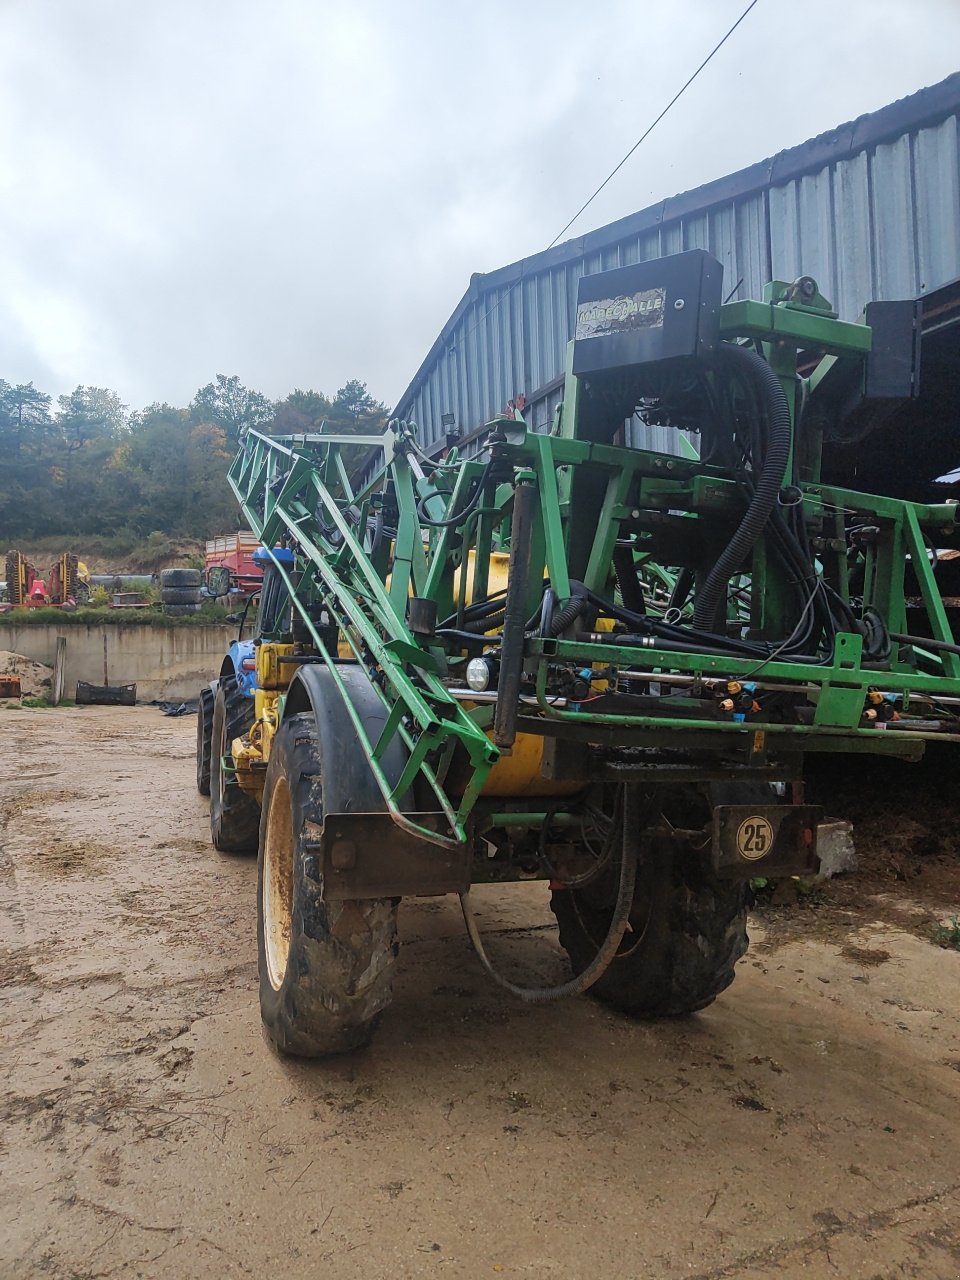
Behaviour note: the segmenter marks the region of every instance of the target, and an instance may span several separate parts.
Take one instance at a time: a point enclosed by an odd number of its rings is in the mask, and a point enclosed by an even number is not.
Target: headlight
[[[474,691],[479,692],[487,690],[491,682],[491,666],[487,659],[480,657],[469,660],[466,669],[466,681],[469,688]]]

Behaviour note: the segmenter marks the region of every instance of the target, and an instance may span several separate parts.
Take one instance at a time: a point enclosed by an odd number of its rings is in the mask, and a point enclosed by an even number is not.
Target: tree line
[[[237,528],[240,515],[225,477],[242,430],[252,428],[280,434],[318,430],[323,423],[336,431],[374,432],[386,422],[387,408],[370,394],[364,382],[351,379],[332,398],[314,390],[296,390],[278,402],[242,385],[237,376],[217,375],[216,380],[199,389],[187,408],[157,402],[132,413],[110,389],[84,385],[56,400],[30,383],[17,385],[0,380],[0,544],[10,545],[56,534],[72,541],[83,534],[141,539],[156,531],[172,537],[203,538]]]

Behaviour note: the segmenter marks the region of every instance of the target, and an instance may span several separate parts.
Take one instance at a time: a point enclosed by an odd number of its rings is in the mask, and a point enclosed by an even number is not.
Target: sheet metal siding
[[[724,264],[724,291],[740,298],[759,297],[766,280],[812,274],[845,319],[856,319],[868,300],[916,297],[960,275],[960,136],[957,112],[935,125],[918,129],[799,177],[703,208],[598,246],[602,231],[587,237],[596,247],[558,263],[549,251],[518,265],[519,279],[501,279],[478,290],[398,408],[400,415],[418,422],[422,440],[429,445],[441,437],[441,414],[453,413],[462,431],[469,432],[498,412],[517,391],[527,391],[528,419],[539,429],[550,429],[560,392],[547,386],[562,374],[567,340],[572,330],[579,276],[696,247],[708,249]],[[634,441],[647,447],[669,448],[670,433],[661,430]]]

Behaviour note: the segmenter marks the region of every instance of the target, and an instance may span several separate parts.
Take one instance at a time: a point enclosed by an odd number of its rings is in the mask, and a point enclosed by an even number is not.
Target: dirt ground
[[[649,1277],[660,1280],[920,1277],[947,1280],[960,1275],[960,954],[929,942],[929,920],[949,914],[955,878],[933,869],[907,879],[855,880],[815,901],[765,912],[733,988],[704,1013],[684,1021],[644,1025],[611,1014],[589,999],[524,1007],[486,982],[464,936],[454,900],[405,903],[395,1000],[372,1050],[338,1061],[310,1065],[280,1060],[261,1037],[256,995],[254,861],[215,855],[206,841],[206,806],[193,789],[193,718],[167,719],[150,707],[4,711],[0,775],[0,1118],[0,1277],[341,1277]],[[492,950],[513,973],[548,982],[565,975],[542,889],[487,890],[480,908]]]

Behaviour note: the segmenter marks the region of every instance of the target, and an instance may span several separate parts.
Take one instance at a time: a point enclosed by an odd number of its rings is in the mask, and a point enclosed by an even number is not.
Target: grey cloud
[[[183,404],[219,370],[276,397],[298,386],[332,390],[355,375],[390,402],[402,391],[474,272],[489,270],[543,247],[641,132],[743,6],[740,0],[687,0],[667,6],[626,0],[464,4],[261,2],[132,4],[118,0],[22,1],[0,7],[0,376],[60,393],[81,382],[114,387],[131,406],[164,399]],[[731,41],[570,234],[576,234],[773,153],[948,74],[960,42],[960,14],[954,4],[811,0],[802,6],[762,0]]]

